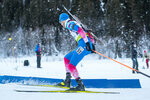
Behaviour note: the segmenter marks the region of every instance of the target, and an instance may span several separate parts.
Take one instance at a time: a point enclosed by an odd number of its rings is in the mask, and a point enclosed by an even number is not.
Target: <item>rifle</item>
[[[86,25],[82,24],[81,22],[75,15],[71,14],[71,13],[63,4],[63,7],[72,18],[77,22],[78,22],[85,32],[89,32],[90,35],[98,42],[103,45],[105,44],[100,40],[99,40],[97,36],[95,36],[91,29],[88,29]]]

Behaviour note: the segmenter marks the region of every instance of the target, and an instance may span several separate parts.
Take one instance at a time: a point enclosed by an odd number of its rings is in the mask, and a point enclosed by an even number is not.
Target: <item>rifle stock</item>
[[[81,22],[75,15],[71,14],[72,13],[68,10],[67,9],[63,4],[63,7],[72,18],[80,24],[80,26],[85,30],[83,31],[88,31],[89,30],[86,25],[82,24]],[[104,45],[104,42],[103,42],[96,37],[92,32],[89,32],[97,42],[103,45]]]

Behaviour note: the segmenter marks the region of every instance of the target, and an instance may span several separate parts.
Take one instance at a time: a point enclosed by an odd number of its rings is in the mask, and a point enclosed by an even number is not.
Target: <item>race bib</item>
[[[76,51],[78,54],[79,55],[85,50],[80,46]]]

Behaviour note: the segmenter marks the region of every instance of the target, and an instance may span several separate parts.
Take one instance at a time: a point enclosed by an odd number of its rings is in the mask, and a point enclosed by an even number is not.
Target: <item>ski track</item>
[[[62,90],[58,88],[47,87],[31,86],[26,86],[15,84],[17,83],[0,84],[0,94],[1,100],[82,100],[104,100],[102,99],[109,100],[149,100],[150,96],[149,94],[150,88],[150,79],[142,75],[138,74],[132,74],[130,69],[127,68],[114,62],[107,59],[98,59],[98,56],[87,56],[89,57],[85,57],[82,62],[78,64],[77,68],[80,74],[81,78],[86,79],[135,79],[139,79],[141,84],[142,88],[138,89],[112,89],[114,88],[105,89],[101,88],[97,89],[93,88],[89,88],[88,90],[95,91],[109,91],[120,92],[120,94],[105,94],[101,93],[101,94],[80,93],[20,93],[13,91],[17,89],[28,90]],[[63,56],[55,57],[43,57],[42,60],[42,69],[37,69],[36,66],[36,57],[32,56],[34,57],[25,57],[21,58],[21,57],[16,59],[14,58],[8,58],[6,59],[0,58],[0,75],[25,76],[39,77],[54,78],[65,78],[65,69],[63,61]],[[140,71],[150,75],[150,69],[141,69],[145,66],[145,62],[143,62],[141,58],[138,58],[139,66]],[[132,66],[132,62],[131,59],[115,59],[127,65]],[[27,67],[23,66],[23,60],[28,59],[31,65]],[[8,62],[10,63],[5,63]]]

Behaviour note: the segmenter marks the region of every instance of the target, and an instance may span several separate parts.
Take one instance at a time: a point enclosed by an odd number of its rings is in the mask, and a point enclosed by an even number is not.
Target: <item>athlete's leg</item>
[[[71,57],[72,56],[74,51],[73,51],[69,53],[64,57],[65,68],[66,70],[66,78],[63,82],[56,84],[59,86],[63,86],[70,87],[71,83],[71,74],[68,68],[68,67]]]
[[[78,84],[76,88],[73,88],[74,91],[74,89],[80,91],[84,91],[85,89],[85,87],[83,83],[81,78],[79,76],[78,70],[76,68],[77,65],[84,57],[85,56],[91,53],[91,51],[87,51],[86,49],[86,45],[84,41],[82,40],[81,39],[78,43],[78,48],[76,49],[71,57],[68,67],[68,68],[70,71],[70,72],[72,75],[76,80],[77,84]]]
[[[71,57],[72,57],[74,51],[73,51],[69,53],[64,57],[65,69],[66,69],[66,73],[69,72],[70,72],[68,68],[68,66],[70,62]]]
[[[83,59],[85,55],[89,54],[90,52],[85,49],[84,47],[80,46],[74,51],[74,52],[70,60],[70,62],[68,66],[69,69],[73,77],[76,79],[79,77],[79,74],[76,68],[77,64]]]

